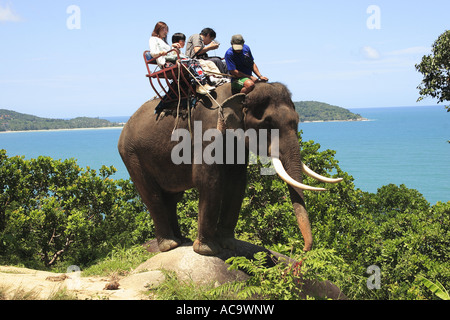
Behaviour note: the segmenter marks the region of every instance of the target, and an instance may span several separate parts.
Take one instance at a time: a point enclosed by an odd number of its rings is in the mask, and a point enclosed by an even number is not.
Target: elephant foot
[[[182,243],[183,242],[178,239],[158,239],[158,246],[160,251],[162,252],[166,252],[176,248],[182,244]]]
[[[225,237],[227,238],[223,238],[219,239],[219,242],[220,246],[224,249],[228,249],[234,251],[236,248],[236,239],[233,237]]]
[[[220,247],[214,243],[212,242],[204,243],[206,242],[201,242],[197,239],[194,243],[193,246],[193,250],[197,253],[201,255],[209,256],[213,256],[217,255],[220,251]]]

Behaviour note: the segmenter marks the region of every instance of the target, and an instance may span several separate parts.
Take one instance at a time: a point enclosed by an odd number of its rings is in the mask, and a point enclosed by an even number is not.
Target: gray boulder
[[[266,263],[268,267],[273,266],[277,263],[297,263],[288,257],[259,246],[254,245],[247,242],[236,240],[236,250],[224,250],[217,256],[203,256],[193,252],[192,243],[186,243],[179,247],[164,253],[160,253],[143,263],[134,270],[134,274],[145,273],[140,276],[143,285],[152,284],[155,274],[159,270],[166,270],[175,272],[179,280],[183,281],[187,280],[191,280],[195,283],[202,284],[214,284],[218,285],[235,281],[244,281],[250,277],[242,270],[228,270],[229,265],[224,262],[229,258],[236,256],[242,256],[249,259],[253,258],[255,253],[264,251],[272,255],[277,259],[268,259]],[[313,281],[304,279],[302,287],[302,292],[308,295],[320,298],[329,298],[335,300],[342,300],[347,298],[337,286],[328,281]],[[149,252],[158,252],[156,240],[152,240],[144,245]],[[161,283],[161,275],[160,275],[156,284]],[[147,273],[149,277],[147,282],[145,278]]]

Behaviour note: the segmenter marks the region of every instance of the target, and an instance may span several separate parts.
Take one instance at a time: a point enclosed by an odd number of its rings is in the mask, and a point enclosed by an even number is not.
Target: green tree
[[[53,267],[62,260],[83,267],[105,255],[115,246],[128,246],[144,243],[148,238],[153,236],[153,226],[151,218],[137,194],[132,183],[124,180],[114,180],[110,178],[116,170],[112,167],[103,166],[97,175],[96,170],[79,168],[75,160],[54,160],[48,157],[26,160],[22,157],[7,157],[6,151],[0,150],[0,263],[21,264],[36,268],[44,268]]]
[[[418,87],[420,94],[418,101],[422,100],[424,97],[428,96],[433,98],[437,98],[439,103],[446,101],[450,101],[450,30],[448,30],[439,36],[432,46],[432,54],[423,56],[422,61],[416,65],[416,69],[424,75],[422,82]],[[447,111],[450,112],[450,106],[447,106]]]

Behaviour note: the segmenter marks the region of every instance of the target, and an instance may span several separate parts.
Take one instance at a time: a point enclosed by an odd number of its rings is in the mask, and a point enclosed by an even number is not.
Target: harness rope
[[[173,136],[173,132],[174,133],[178,126],[179,120],[179,110],[181,103],[181,97],[180,84],[181,64],[179,63],[177,63],[178,67],[178,99],[177,112],[174,129],[173,129],[172,134]],[[189,114],[189,109],[188,112]]]
[[[213,101],[216,103],[219,108],[219,113],[220,119],[224,122],[225,119],[223,113],[223,109],[222,105],[215,100],[210,94],[209,91],[204,88],[204,87],[195,77],[185,65],[182,65],[195,80],[198,84],[199,85],[206,91],[206,95]]]
[[[218,106],[219,110],[219,117],[217,127],[223,133],[226,127],[225,122],[225,118],[223,112],[223,107],[209,92],[191,72],[185,65],[177,61],[178,69],[178,101],[176,114],[175,125],[172,134],[176,131],[179,123],[179,111],[181,103],[181,90],[180,85],[181,69],[181,65],[185,69],[203,90],[205,90],[207,96]],[[189,130],[192,137],[191,118],[191,107],[188,98],[187,100],[188,122]],[[233,76],[225,74],[217,73],[209,71],[208,72],[204,71],[207,73],[215,74],[217,75],[233,77]],[[188,96],[189,94],[189,88],[188,90]]]

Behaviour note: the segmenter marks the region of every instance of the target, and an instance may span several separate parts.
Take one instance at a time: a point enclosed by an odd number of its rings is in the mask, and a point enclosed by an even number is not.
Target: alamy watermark
[[[66,273],[70,273],[70,277],[68,278],[66,283],[67,285],[67,289],[70,290],[80,290],[81,288],[81,278],[80,280],[81,274],[81,270],[77,265],[72,265],[67,268],[67,269]]]
[[[367,288],[371,290],[376,289],[378,290],[381,289],[381,268],[375,265],[372,265],[367,268],[366,273],[372,275],[368,277],[366,284],[367,284]]]
[[[66,12],[69,16],[66,21],[66,25],[69,30],[81,29],[81,10],[79,6],[75,5],[71,5],[67,7]]]
[[[381,10],[379,6],[375,5],[371,5],[367,8],[366,13],[371,15],[366,19],[366,25],[368,29],[372,30],[377,29],[375,30],[380,30],[381,28]]]
[[[246,149],[248,146],[249,151],[258,156],[260,161],[264,165],[271,164],[271,157],[279,157],[279,129],[273,129],[269,130],[265,129],[254,130],[256,129],[227,129],[224,135],[219,129],[207,129],[203,134],[202,121],[194,121],[193,134],[186,129],[177,129],[172,133],[171,141],[180,142],[172,149],[171,156],[172,162],[177,165],[184,164],[246,164]],[[275,175],[275,170],[271,167],[265,167],[261,169],[261,175]],[[257,164],[256,156],[249,159],[249,164]],[[212,142],[206,146],[203,150],[203,142]],[[269,154],[269,145],[270,147],[270,157]]]

